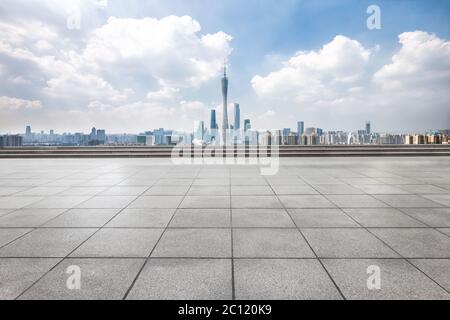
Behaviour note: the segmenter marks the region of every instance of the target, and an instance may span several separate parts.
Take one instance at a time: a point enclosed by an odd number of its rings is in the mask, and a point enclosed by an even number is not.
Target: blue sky
[[[209,119],[209,108],[220,108],[220,65],[225,57],[229,62],[230,84],[230,101],[241,103],[242,119],[250,117],[257,128],[295,127],[296,120],[305,120],[308,126],[318,126],[327,129],[357,130],[368,120],[372,120],[374,128],[381,131],[404,132],[450,127],[450,12],[450,0],[419,1],[413,0],[370,1],[360,0],[245,0],[166,0],[162,1],[146,0],[70,0],[62,2],[54,0],[4,0],[0,7],[0,70],[0,132],[22,131],[26,123],[43,130],[74,131],[86,130],[91,126],[104,127],[110,132],[138,132],[158,127],[169,127],[189,130],[196,119]],[[381,30],[368,30],[366,8],[374,3],[381,8]],[[69,31],[64,24],[75,8],[81,12],[81,28]],[[209,35],[209,43],[204,42],[204,35]]]

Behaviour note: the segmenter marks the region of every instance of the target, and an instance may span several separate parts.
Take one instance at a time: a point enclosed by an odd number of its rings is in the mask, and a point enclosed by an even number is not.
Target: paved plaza
[[[384,158],[296,158],[282,159],[277,175],[261,176],[258,166],[234,165],[220,166],[206,165],[176,166],[168,159],[22,159],[0,160],[0,299],[450,299],[450,157]],[[380,287],[367,286],[373,266],[379,270]]]

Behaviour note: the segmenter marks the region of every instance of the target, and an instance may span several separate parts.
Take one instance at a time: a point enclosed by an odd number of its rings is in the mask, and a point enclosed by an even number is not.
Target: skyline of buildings
[[[221,80],[221,88],[223,102],[222,127],[218,125],[216,108],[211,109],[209,128],[205,125],[205,120],[196,120],[192,132],[161,128],[137,134],[106,134],[106,130],[92,127],[90,133],[85,135],[84,132],[56,134],[52,128],[47,135],[43,130],[39,133],[33,133],[30,124],[25,127],[25,134],[7,135],[0,136],[0,146],[45,145],[87,146],[108,145],[174,145],[179,144],[224,145],[229,144],[266,145],[270,144],[291,145],[333,145],[390,144],[438,144],[449,143],[450,128],[417,134],[394,134],[372,132],[371,121],[366,121],[364,129],[350,132],[340,130],[334,131],[326,131],[321,128],[313,127],[305,127],[305,122],[301,120],[297,121],[297,132],[293,131],[288,127],[281,129],[252,129],[251,120],[247,117],[241,130],[241,108],[238,102],[233,103],[233,118],[230,126],[228,111],[228,92],[229,80],[225,63]]]

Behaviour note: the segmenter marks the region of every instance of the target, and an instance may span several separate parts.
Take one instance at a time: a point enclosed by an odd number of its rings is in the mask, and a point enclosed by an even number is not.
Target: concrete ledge
[[[377,157],[432,156],[450,156],[450,145],[384,145],[382,146],[374,145],[362,146],[279,146],[278,155],[282,157]],[[96,147],[22,147],[0,148],[0,158],[106,158],[110,157],[121,158],[166,158],[171,157],[173,149],[171,146],[163,147],[120,147],[98,146]],[[213,148],[203,149],[191,147],[184,147],[179,149],[179,154],[189,157],[196,156],[210,157],[223,153],[223,148],[219,147]],[[260,149],[254,146],[245,148],[244,146],[237,146],[232,149],[227,150],[227,156],[231,157],[244,154],[248,157],[257,157],[262,155],[266,156],[266,148]]]

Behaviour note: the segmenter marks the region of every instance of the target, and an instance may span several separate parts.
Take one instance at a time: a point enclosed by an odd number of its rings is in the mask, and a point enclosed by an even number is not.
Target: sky
[[[88,132],[91,127],[104,128],[110,133],[138,133],[161,127],[182,130],[192,130],[196,120],[205,120],[208,127],[210,109],[217,108],[221,124],[221,94],[220,81],[224,61],[227,61],[230,84],[229,103],[238,102],[241,107],[241,120],[249,118],[254,128],[267,129],[296,128],[297,121],[304,121],[306,127],[352,131],[364,128],[365,121],[371,121],[373,130],[381,132],[415,132],[450,128],[450,0],[417,1],[413,0],[276,0],[127,0],[2,0],[0,4],[0,133],[22,133],[27,125],[32,125],[33,131]],[[366,22],[373,14],[366,11],[371,4],[380,8],[380,29],[369,29]],[[230,104],[229,117],[232,122],[232,108]]]

